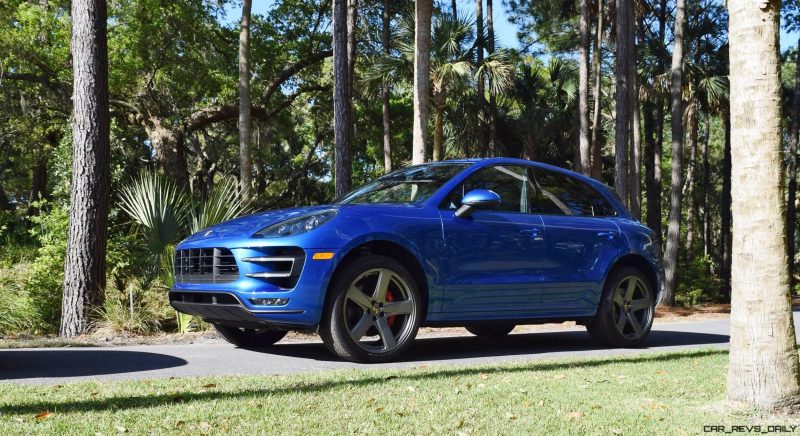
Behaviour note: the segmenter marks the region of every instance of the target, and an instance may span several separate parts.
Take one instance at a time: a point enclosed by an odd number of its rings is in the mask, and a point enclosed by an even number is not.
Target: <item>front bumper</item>
[[[270,254],[270,250],[278,247],[256,247],[254,248],[229,248],[236,259],[240,275],[239,279],[226,283],[176,283],[170,292],[170,303],[177,311],[200,317],[208,321],[234,326],[251,327],[266,325],[296,329],[312,330],[320,323],[327,288],[339,255],[338,250],[316,249],[304,249],[305,255],[301,271],[291,288],[285,288],[273,280],[256,276],[266,270],[259,265],[241,260]],[[260,300],[287,300],[284,305],[259,305]],[[331,259],[315,260],[313,255],[320,252],[335,253]]]

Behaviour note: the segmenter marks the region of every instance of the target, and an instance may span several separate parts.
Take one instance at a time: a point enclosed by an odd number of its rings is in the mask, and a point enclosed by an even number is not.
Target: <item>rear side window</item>
[[[558,215],[587,216],[599,217],[617,215],[616,211],[603,196],[587,184],[573,177],[546,170],[536,169],[533,177],[536,188],[531,207],[531,213]]]

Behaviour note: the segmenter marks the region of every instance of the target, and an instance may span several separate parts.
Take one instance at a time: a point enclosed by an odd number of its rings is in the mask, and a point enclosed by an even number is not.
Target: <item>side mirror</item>
[[[480,189],[476,189],[469,192],[463,197],[461,206],[456,210],[455,215],[456,217],[465,218],[471,215],[475,209],[493,209],[498,207],[501,203],[501,197],[493,191]]]

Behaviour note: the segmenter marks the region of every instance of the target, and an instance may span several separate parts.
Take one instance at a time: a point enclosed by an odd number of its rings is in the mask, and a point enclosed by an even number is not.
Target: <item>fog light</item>
[[[260,306],[282,306],[288,304],[289,298],[250,298],[249,300],[253,305]]]

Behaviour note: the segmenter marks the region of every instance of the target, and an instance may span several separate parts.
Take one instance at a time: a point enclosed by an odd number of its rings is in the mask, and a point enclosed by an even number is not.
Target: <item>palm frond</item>
[[[243,200],[240,194],[238,183],[234,177],[224,177],[221,181],[217,183],[209,193],[207,198],[191,209],[191,217],[190,232],[195,233],[208,227],[234,218],[249,213],[251,209],[250,203]]]

